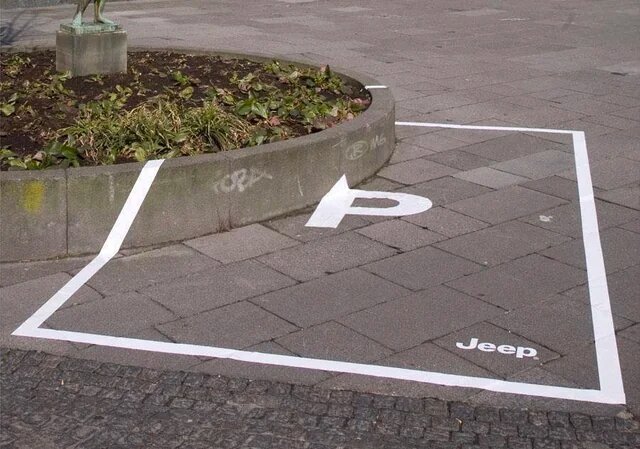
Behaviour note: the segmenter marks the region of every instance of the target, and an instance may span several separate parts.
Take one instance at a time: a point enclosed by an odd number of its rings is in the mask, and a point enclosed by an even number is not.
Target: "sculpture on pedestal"
[[[101,23],[109,25],[114,25],[115,23],[107,19],[102,15],[104,7],[106,0],[78,0],[76,12],[73,18],[72,25],[75,26],[82,26],[82,16],[91,1],[95,2],[94,3],[94,23]]]

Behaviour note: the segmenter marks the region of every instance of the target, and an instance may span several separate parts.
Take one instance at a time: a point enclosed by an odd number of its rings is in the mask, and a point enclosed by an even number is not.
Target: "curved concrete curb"
[[[285,141],[221,153],[171,159],[164,163],[124,243],[122,248],[138,247],[188,239],[267,219],[306,207],[319,201],[343,174],[353,186],[376,173],[390,157],[395,144],[394,123],[395,115],[393,98],[388,89],[371,90],[372,105],[354,120],[321,132]],[[142,167],[141,162],[121,165],[48,170],[39,172],[15,171],[0,173],[0,261],[36,260],[98,252],[123,205]],[[236,56],[257,60],[282,58],[174,48],[163,50]],[[365,85],[378,85],[377,81],[361,75],[337,69],[337,73]],[[304,66],[308,64],[286,60]]]

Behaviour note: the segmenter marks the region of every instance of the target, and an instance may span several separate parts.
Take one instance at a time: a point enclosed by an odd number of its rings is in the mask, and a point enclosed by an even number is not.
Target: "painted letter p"
[[[347,182],[346,176],[343,176],[322,199],[305,226],[312,227],[336,228],[340,223],[345,215],[397,216],[405,216],[424,212],[432,207],[432,203],[429,199],[415,195],[403,193],[393,192],[369,191],[350,189]],[[357,198],[370,199],[374,198],[394,200],[399,204],[392,207],[383,208],[371,207],[352,207],[353,201]]]

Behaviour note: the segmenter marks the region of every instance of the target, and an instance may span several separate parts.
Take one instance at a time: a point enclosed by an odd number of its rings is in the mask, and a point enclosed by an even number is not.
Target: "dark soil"
[[[15,112],[8,114],[0,112],[0,148],[6,148],[21,157],[38,152],[50,141],[54,131],[73,125],[83,103],[103,98],[119,86],[132,88],[134,92],[128,99],[123,109],[130,110],[143,102],[160,94],[169,93],[177,101],[195,105],[201,102],[212,88],[225,89],[239,100],[248,97],[231,78],[242,78],[251,73],[256,74],[261,82],[283,88],[287,87],[281,78],[264,70],[263,64],[241,59],[226,59],[216,56],[194,55],[166,52],[130,52],[128,56],[128,73],[98,76],[88,76],[63,79],[59,83],[62,87],[56,87],[55,51],[39,51],[28,53],[0,53],[0,105],[9,103],[13,94],[19,94],[19,99],[15,102]],[[367,92],[361,85],[346,86],[341,92],[324,91],[320,93],[329,101],[341,98],[366,106],[371,101]],[[320,130],[306,123],[289,118],[281,125],[287,128],[287,138],[308,134]],[[186,84],[194,88],[190,98],[180,98],[176,95]],[[176,71],[189,78],[190,82],[180,84],[173,75]],[[15,59],[16,55],[28,61],[16,68]],[[331,127],[339,121],[328,120],[322,127]],[[43,95],[43,85],[49,85],[51,92]],[[36,94],[30,95],[33,86],[40,86]],[[228,110],[233,110],[233,104],[224,106]],[[247,117],[255,121],[261,118]]]

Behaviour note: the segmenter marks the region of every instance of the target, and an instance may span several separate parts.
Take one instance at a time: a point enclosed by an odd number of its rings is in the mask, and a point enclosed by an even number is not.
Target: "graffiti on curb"
[[[272,175],[269,174],[263,170],[252,167],[248,169],[244,168],[224,176],[214,183],[213,187],[215,194],[224,193],[230,193],[236,191],[241,193],[250,188],[263,179],[273,179]]]
[[[348,160],[357,160],[361,158],[370,151],[374,150],[386,144],[387,138],[383,135],[375,135],[370,141],[364,140],[359,140],[347,147],[345,151],[345,155]]]

